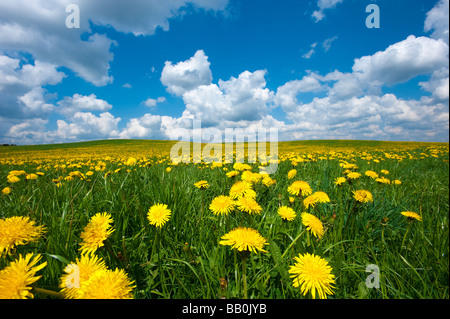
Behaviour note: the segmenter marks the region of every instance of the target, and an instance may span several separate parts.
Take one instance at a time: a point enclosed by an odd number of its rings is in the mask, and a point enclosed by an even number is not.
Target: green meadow
[[[227,215],[214,215],[209,206],[216,196],[228,195],[232,185],[243,178],[243,171],[259,172],[267,163],[247,160],[247,169],[238,170],[234,163],[173,163],[169,156],[173,141],[124,140],[108,140],[65,144],[0,147],[0,220],[16,216],[26,216],[45,228],[45,233],[38,240],[16,246],[0,258],[0,272],[21,255],[29,253],[40,254],[47,264],[38,274],[42,276],[31,287],[35,298],[59,298],[64,267],[80,258],[81,234],[93,215],[104,211],[112,216],[114,230],[95,254],[104,260],[109,269],[123,269],[134,285],[131,296],[136,299],[183,298],[233,299],[246,297],[254,299],[279,299],[312,298],[310,293],[304,295],[294,286],[289,270],[296,256],[308,253],[320,256],[331,266],[335,282],[331,299],[391,299],[404,298],[449,299],[449,143],[384,142],[380,141],[307,141],[279,142],[278,147],[278,169],[269,177],[276,182],[268,186],[260,180],[250,182],[262,211],[258,214],[249,214],[236,208]],[[244,264],[239,251],[220,244],[221,237],[236,227],[249,227],[258,231],[267,241],[266,252],[250,253]],[[305,207],[304,197],[290,195],[287,188],[296,180],[308,182],[313,192],[325,192],[331,201]],[[160,228],[151,225],[147,217],[150,207],[159,203],[166,204],[171,211],[171,218]],[[322,222],[324,233],[320,239],[306,229],[300,216],[303,211],[313,214]],[[277,212],[280,206],[290,206],[298,215],[291,221],[283,220]],[[352,192],[364,189],[372,194],[373,202],[361,203],[355,200]],[[412,219],[400,214],[405,211],[416,212],[422,220]],[[201,180],[207,181],[209,188],[197,189],[193,184]],[[12,171],[16,171],[19,181],[11,182],[8,178]],[[366,175],[367,170],[379,175],[379,180]],[[334,183],[339,176],[346,179],[340,186]],[[350,172],[361,173],[359,178],[348,178]],[[287,173],[295,169],[297,174],[289,180]],[[231,171],[239,172],[233,178],[226,175]]]

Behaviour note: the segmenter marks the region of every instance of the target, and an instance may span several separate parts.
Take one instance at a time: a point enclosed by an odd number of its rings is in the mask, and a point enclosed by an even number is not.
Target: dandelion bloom
[[[226,174],[227,177],[231,178],[236,176],[239,175],[239,172],[234,170],[232,171],[231,171],[227,173]]]
[[[316,203],[325,203],[330,202],[330,200],[328,196],[325,192],[319,191],[305,198],[303,203],[307,209],[310,206],[314,207]]]
[[[107,269],[103,260],[93,255],[82,255],[81,259],[77,259],[77,264],[70,264],[65,269],[66,274],[61,277],[60,287],[64,289],[60,290],[66,299],[128,299],[132,298],[132,289],[135,287],[133,282],[129,279],[124,271],[119,269],[111,270]]]
[[[169,172],[167,173],[171,172],[172,168],[171,167],[167,167],[165,170],[167,171],[165,172]]]
[[[208,182],[204,180],[201,180],[195,183],[194,184],[195,187],[199,189],[207,189],[209,186]]]
[[[253,197],[247,196],[243,196],[238,199],[236,203],[237,207],[240,211],[246,212],[250,214],[260,214],[262,210],[261,206],[259,205]]]
[[[367,170],[365,173],[365,176],[371,177],[371,178],[375,179],[379,177],[379,175],[375,172],[371,170]]]
[[[270,186],[275,184],[276,182],[277,181],[273,179],[269,176],[265,176],[262,180],[262,182],[266,187],[270,187]]]
[[[240,251],[251,251],[257,253],[257,250],[264,252],[268,252],[264,249],[264,245],[268,244],[265,238],[261,236],[257,230],[250,228],[243,227],[239,227],[232,230],[228,233],[221,237],[222,240],[218,243],[221,245],[226,245],[233,246],[230,248]]]
[[[361,175],[361,174],[357,172],[351,172],[347,174],[347,177],[350,179],[356,179],[362,176]]]
[[[384,177],[380,177],[382,178],[377,178],[376,179],[375,178],[376,182],[386,184],[390,184],[390,180]]]
[[[387,170],[381,170],[380,173],[386,175],[390,174],[389,173],[389,171]]]
[[[402,215],[408,218],[408,220],[415,220],[422,221],[422,217],[416,213],[414,212],[409,211],[405,211],[400,213],[402,214]]]
[[[281,218],[289,221],[293,221],[294,220],[296,216],[296,212],[291,208],[286,206],[282,206],[278,208],[277,212],[281,217]]]
[[[137,159],[133,157],[129,157],[127,161],[126,160],[126,165],[131,166],[135,165],[137,163]]]
[[[41,260],[41,255],[36,255],[32,258],[34,254],[30,253],[25,256],[19,255],[19,258],[12,262],[6,267],[0,271],[0,299],[21,299],[32,298],[34,297],[30,290],[32,289],[31,284],[32,284],[41,278],[41,276],[36,276],[36,273],[47,265],[47,261],[38,265],[36,264]]]
[[[358,190],[352,192],[355,199],[357,201],[362,203],[373,202],[373,197],[371,193],[369,191],[365,190]]]
[[[315,237],[322,238],[324,234],[324,230],[323,225],[319,218],[309,213],[303,212],[301,215],[302,223],[306,228],[306,229],[312,233]]]
[[[252,188],[251,184],[245,181],[238,181],[232,185],[230,189],[229,194],[231,198],[236,199],[244,196],[247,195],[248,192],[252,190]]]
[[[303,195],[301,196],[307,196],[311,194],[312,192],[312,190],[308,183],[303,181],[294,181],[288,188],[288,190],[289,194],[297,196]]]
[[[17,176],[13,175],[8,175],[7,178],[8,182],[11,183],[15,183],[20,181],[20,180]]]
[[[171,211],[166,204],[155,204],[150,208],[148,212],[147,217],[151,225],[155,225],[157,227],[161,227],[170,219],[171,215]]]
[[[299,256],[294,258],[295,264],[289,268],[289,272],[293,281],[293,287],[299,287],[304,296],[309,292],[311,292],[312,298],[315,299],[317,294],[320,299],[326,299],[328,295],[334,294],[332,290],[335,283],[335,276],[331,273],[332,269],[326,260],[316,255],[307,253],[303,255],[299,253]]]
[[[7,195],[11,193],[11,189],[10,187],[6,187],[2,189],[2,194]]]
[[[212,201],[209,207],[212,212],[216,215],[221,215],[219,214],[225,215],[229,214],[234,208],[235,207],[235,203],[229,196],[221,195],[216,197],[212,200]]]
[[[293,169],[289,171],[287,175],[288,179],[291,179],[295,177],[297,173],[297,170],[295,169]]]
[[[27,180],[34,180],[38,178],[38,175],[37,175],[33,173],[29,174],[27,174],[26,177]]]
[[[400,185],[403,183],[399,180],[397,179],[392,182],[396,185]]]
[[[346,178],[344,177],[339,177],[337,178],[336,178],[334,182],[335,184],[335,185],[339,186],[346,182]]]
[[[91,217],[90,222],[85,227],[83,231],[80,236],[83,241],[81,244],[80,249],[82,253],[93,253],[100,247],[104,245],[104,242],[108,237],[115,229],[109,224],[113,224],[113,219],[109,213],[103,212],[105,213],[98,213]]]
[[[90,277],[93,273],[99,270],[107,269],[105,263],[102,259],[95,255],[82,254],[80,259],[77,258],[76,263],[72,263],[66,266],[64,270],[65,274],[61,276],[60,283],[60,288],[62,288],[61,292],[66,299],[79,299],[81,294],[81,290],[79,289]]]
[[[132,289],[135,287],[128,277],[123,269],[110,270],[106,269],[97,271],[91,275],[91,277],[85,282],[83,286],[80,286],[80,299],[132,299]]]
[[[38,240],[43,234],[45,230],[44,226],[36,226],[34,221],[30,220],[29,217],[15,216],[8,218],[4,219],[0,219],[0,256],[5,252],[7,253],[17,245],[24,245],[29,242],[33,242]]]

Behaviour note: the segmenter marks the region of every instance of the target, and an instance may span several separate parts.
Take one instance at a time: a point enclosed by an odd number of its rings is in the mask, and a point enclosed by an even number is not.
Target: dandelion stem
[[[246,260],[248,255],[244,253],[243,255],[242,253],[242,271],[243,287],[244,299],[248,299],[247,290],[247,277]]]
[[[407,229],[403,238],[401,246],[401,249],[403,249],[405,240],[410,228],[412,224],[412,222],[409,222],[408,225]]]
[[[45,289],[41,288],[33,287],[33,291],[38,294],[45,295],[56,298],[61,299],[63,299],[63,297],[61,293]]]

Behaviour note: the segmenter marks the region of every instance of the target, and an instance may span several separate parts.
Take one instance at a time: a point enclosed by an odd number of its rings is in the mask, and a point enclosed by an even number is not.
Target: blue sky
[[[64,0],[14,1],[0,0],[0,143],[34,144],[116,138],[177,139],[187,129],[192,130],[192,120],[200,120],[204,128],[211,127],[223,132],[227,128],[249,130],[276,128],[280,140],[322,139],[359,139],[449,142],[448,0],[425,1],[381,0],[377,1],[345,0],[278,1],[268,0],[147,0],[111,1]],[[80,28],[66,28],[66,7],[72,3],[78,6],[80,14]],[[379,8],[380,28],[368,28],[366,6],[376,4]]]

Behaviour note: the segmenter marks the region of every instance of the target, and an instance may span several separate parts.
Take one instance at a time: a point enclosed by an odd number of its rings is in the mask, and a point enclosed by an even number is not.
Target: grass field
[[[108,140],[67,144],[0,147],[0,254],[0,296],[7,296],[14,288],[11,279],[6,284],[4,278],[13,271],[11,266],[21,257],[31,253],[42,256],[38,264],[45,266],[34,274],[41,277],[30,285],[21,284],[22,290],[31,292],[34,298],[69,297],[62,290],[68,264],[75,263],[80,266],[80,286],[87,285],[87,270],[81,268],[81,248],[87,239],[82,235],[94,214],[106,212],[110,214],[112,231],[93,254],[102,259],[112,275],[128,278],[121,291],[125,297],[140,298],[312,298],[311,292],[302,295],[299,287],[294,287],[290,271],[297,256],[309,253],[326,260],[334,277],[334,284],[329,298],[343,299],[366,298],[449,298],[449,143],[380,142],[376,141],[306,141],[282,142],[278,143],[279,161],[277,172],[269,176],[259,173],[259,167],[269,163],[261,162],[246,165],[199,163],[172,163],[168,155],[175,141]],[[237,205],[227,214],[215,214],[209,206],[216,197],[229,194],[232,186],[243,179],[254,192],[252,196],[262,209],[249,213]],[[247,227],[258,231],[266,242],[262,251],[246,253],[220,243],[222,237],[237,227]],[[6,221],[15,216],[27,217],[46,230],[34,238],[20,237]],[[295,196],[287,190],[296,181],[305,181],[313,192],[324,192],[330,200],[307,205],[307,196]],[[170,218],[159,228],[149,223],[148,210],[155,204],[166,204],[171,213]],[[316,216],[321,222],[322,232],[319,236],[305,227],[302,216],[303,211]],[[99,298],[107,296],[102,290],[114,291],[114,284],[102,277],[90,295]],[[280,206],[291,207],[297,214],[292,221],[284,219],[277,213]],[[374,200],[363,203],[355,199],[353,191],[367,190]],[[379,269],[379,285],[377,289],[376,273],[366,272],[367,266]],[[421,220],[401,215],[404,211],[415,212]],[[202,180],[207,181],[209,187],[202,189],[193,185]],[[344,177],[341,186],[336,183],[338,177]]]

